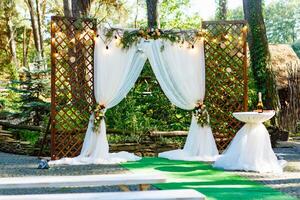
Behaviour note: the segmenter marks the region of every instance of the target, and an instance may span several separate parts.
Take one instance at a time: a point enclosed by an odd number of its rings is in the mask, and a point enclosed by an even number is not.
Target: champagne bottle
[[[258,98],[257,111],[258,113],[262,113],[263,112],[263,108],[262,95],[260,91],[258,94]]]

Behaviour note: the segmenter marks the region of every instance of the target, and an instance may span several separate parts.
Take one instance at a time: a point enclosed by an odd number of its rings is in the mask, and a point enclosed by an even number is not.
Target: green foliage
[[[71,105],[73,104],[67,104],[69,105],[58,106],[57,109],[58,112],[56,116],[56,122],[57,120],[56,129],[59,131],[57,132],[63,131],[67,131],[65,132],[71,131],[69,132],[76,131],[84,131],[85,127],[86,127],[88,122],[87,119],[88,119],[90,114],[88,113],[83,113],[83,111],[76,108],[76,106]],[[68,119],[70,120],[65,120]]]
[[[190,44],[190,47],[194,48],[193,46],[196,42],[202,38],[207,37],[205,38],[211,39],[212,36],[208,34],[204,31],[193,30],[187,31],[181,31],[163,30],[156,28],[157,29],[141,28],[139,30],[135,30],[129,31],[125,30],[122,34],[118,29],[113,29],[113,28],[108,30],[105,34],[106,38],[104,42],[107,44],[111,42],[114,38],[116,39],[120,39],[119,46],[120,48],[124,48],[127,49],[133,45],[136,45],[143,37],[145,40],[152,39],[154,40],[159,39],[163,39],[171,42],[172,43],[176,43],[174,42],[181,43],[186,42]],[[161,51],[163,51],[165,46],[161,46]],[[218,37],[222,37],[221,33]],[[108,46],[105,48],[109,48]]]
[[[160,10],[159,16],[161,28],[164,29],[199,29],[201,24],[201,18],[199,14],[195,13],[191,15],[183,11],[190,6],[190,0],[163,0],[159,6]]]
[[[228,20],[239,20],[244,19],[243,7],[238,7],[234,9],[229,9],[227,15]]]
[[[282,0],[277,0],[272,2],[269,4],[264,6],[264,17],[268,40],[270,43],[277,44],[293,43],[295,41],[298,27],[297,26],[297,19],[299,22],[299,14],[300,0],[288,0],[290,1]],[[243,8],[239,7],[228,11],[228,19],[237,20],[244,19]]]
[[[7,89],[9,90],[5,91],[2,91],[0,94],[0,119],[6,119],[10,117],[15,113],[19,112],[20,106],[20,104],[15,102],[20,100],[20,95],[12,90]],[[0,86],[1,88],[1,84]]]
[[[216,19],[221,20],[226,20],[227,16],[227,0],[217,0],[215,1],[216,3],[217,8],[216,11]]]
[[[142,134],[148,131],[155,130],[187,130],[191,119],[191,112],[182,110],[172,105],[162,91],[153,73],[149,63],[147,62],[142,73],[135,86],[121,103],[113,108],[108,110],[106,114],[108,127],[118,129],[129,131],[136,134]]]
[[[17,138],[21,140],[30,142],[30,144],[37,144],[35,143],[39,141],[39,136],[40,138],[41,133],[37,131],[33,131],[20,129],[10,129],[8,130],[14,132],[17,136]]]
[[[265,8],[264,12],[265,18],[265,22],[267,29],[267,34],[269,42],[272,43],[280,44],[284,43],[288,43],[290,44],[294,42],[296,38],[296,28],[295,30],[296,21],[299,20],[299,16],[297,15],[297,11],[299,11],[300,4],[300,0],[288,0],[290,1],[282,0],[278,0],[271,3],[267,6]]]
[[[31,70],[24,69],[25,76],[24,80],[17,81],[13,81],[13,87],[11,87],[12,90],[20,94],[20,100],[14,101],[21,104],[20,109],[19,117],[25,118],[27,122],[32,123],[35,125],[39,126],[42,120],[44,115],[49,115],[50,108],[50,104],[47,100],[50,94],[50,81],[48,76],[49,70],[43,70],[38,68],[41,63],[35,63],[37,69]]]
[[[297,41],[293,44],[292,45],[293,50],[295,51],[299,58],[300,58],[300,40]]]

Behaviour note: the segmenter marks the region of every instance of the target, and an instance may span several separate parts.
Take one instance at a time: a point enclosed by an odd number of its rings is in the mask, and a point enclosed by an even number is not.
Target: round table
[[[283,166],[285,163],[285,161],[278,161],[276,156],[273,151],[271,145],[269,133],[263,123],[264,122],[270,119],[275,115],[275,111],[267,111],[262,113],[254,112],[239,112],[233,113],[233,116],[240,121],[245,122],[245,125],[239,130],[234,138],[228,147],[224,152],[215,162],[213,166],[217,168],[220,168],[228,170],[243,170],[247,171],[268,172],[274,172],[278,173],[282,172]]]

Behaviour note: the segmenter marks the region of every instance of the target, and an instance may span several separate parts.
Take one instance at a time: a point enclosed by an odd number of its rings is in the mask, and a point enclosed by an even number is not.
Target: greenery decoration
[[[120,47],[127,49],[131,46],[138,43],[141,39],[149,40],[152,39],[154,40],[159,39],[164,39],[169,41],[173,43],[177,42],[178,43],[182,43],[187,42],[191,48],[200,38],[200,37],[204,37],[207,32],[204,30],[199,31],[195,30],[184,31],[168,30],[164,30],[156,28],[157,29],[142,28],[135,30],[124,30],[113,28],[111,28],[106,31],[105,36],[106,38],[104,42],[108,45],[113,39],[113,38],[121,40],[120,41]]]
[[[195,108],[194,107],[193,113],[196,119],[198,124],[202,127],[207,126],[205,125],[209,125],[209,115],[205,105],[201,102],[199,103],[198,104]]]
[[[99,130],[101,121],[105,118],[105,114],[104,112],[105,106],[102,104],[98,104],[95,106],[94,113],[94,124],[93,129],[96,134]]]
[[[170,41],[172,43],[178,43],[183,44],[187,43],[189,48],[194,48],[196,42],[202,40],[211,41],[218,44],[231,41],[235,37],[232,37],[231,33],[227,33],[226,31],[222,32],[214,33],[208,33],[208,31],[204,29],[196,30],[171,30],[173,29],[168,30],[164,30],[156,28],[157,29],[151,28],[153,29],[147,28],[142,28],[134,30],[124,30],[116,28],[112,28],[104,30],[105,34],[105,39],[101,38],[106,45],[107,50],[112,40],[115,39],[120,40],[118,45],[122,48],[127,49],[131,47],[132,45],[136,45],[141,39],[148,40],[152,39],[153,40],[162,39]],[[247,38],[244,37],[244,32],[247,32],[247,26],[245,26],[240,36],[240,41],[237,42],[243,45],[243,41]],[[162,45],[162,52],[164,48]]]

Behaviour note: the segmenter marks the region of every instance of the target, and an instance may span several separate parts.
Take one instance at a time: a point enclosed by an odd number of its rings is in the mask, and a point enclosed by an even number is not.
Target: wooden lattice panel
[[[81,149],[83,139],[92,106],[94,101],[93,90],[93,78],[94,40],[96,32],[96,21],[92,19],[82,19],[59,17],[52,17],[51,24],[51,63],[52,67],[51,82],[51,158],[55,159],[68,156],[74,156],[78,155]]]
[[[206,95],[205,100],[208,107],[211,119],[211,124],[217,144],[219,150],[224,150],[232,139],[242,124],[240,122],[233,118],[232,113],[236,111],[247,111],[248,92],[247,89],[247,62],[246,25],[246,21],[212,21],[210,22],[203,22],[203,29],[207,30],[209,38],[205,43],[206,78]]]

